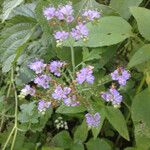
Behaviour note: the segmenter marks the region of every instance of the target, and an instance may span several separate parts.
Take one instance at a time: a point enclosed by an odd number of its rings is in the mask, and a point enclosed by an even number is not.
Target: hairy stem
[[[71,55],[71,59],[73,71],[73,77],[75,74],[75,60],[74,49],[72,45],[70,43]]]
[[[15,99],[15,112],[14,116],[15,118],[15,122],[14,126],[9,135],[4,145],[2,150],[5,150],[6,149],[11,138],[14,132],[14,134],[13,141],[11,146],[11,150],[13,150],[16,138],[17,134],[17,127],[18,113],[18,102],[17,93],[14,81],[14,71],[12,67],[11,74],[11,83],[13,86],[13,88],[15,92],[14,91]]]

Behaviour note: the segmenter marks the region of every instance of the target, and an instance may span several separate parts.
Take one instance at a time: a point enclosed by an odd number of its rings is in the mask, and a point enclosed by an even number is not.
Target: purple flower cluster
[[[120,95],[120,93],[114,88],[110,88],[107,92],[103,92],[102,91],[101,96],[106,102],[110,102],[115,106],[120,106],[120,104],[122,101],[122,95]]]
[[[44,88],[45,89],[49,88],[49,83],[51,80],[51,78],[49,76],[45,75],[39,75],[41,76],[37,76],[34,80],[34,84],[35,83],[39,86]]]
[[[93,68],[95,67],[91,66],[87,66],[86,68],[83,68],[79,71],[81,72],[77,72],[77,76],[76,80],[78,84],[82,84],[82,83],[86,82],[90,84],[93,84],[95,77],[94,79],[93,72]]]
[[[80,105],[80,102],[75,100],[77,99],[76,95],[73,95],[65,99],[64,100],[64,104],[68,106],[72,106],[72,107]]]
[[[43,101],[45,100],[40,100],[38,103],[38,111],[43,113],[44,112],[50,107],[51,103],[52,102]]]
[[[65,31],[57,31],[54,35],[54,37],[57,41],[57,43],[60,43],[67,39],[69,37],[69,33]]]
[[[73,15],[73,11],[72,4],[70,3],[64,6],[59,6],[55,13],[55,16],[60,20],[64,20],[68,23],[72,22],[74,19]]]
[[[29,85],[25,85],[25,87],[21,90],[21,94],[19,94],[25,96],[29,95],[34,96],[35,94],[35,89],[33,88]]]
[[[50,19],[57,18],[59,20],[64,20],[68,23],[71,23],[74,19],[73,14],[73,10],[72,5],[70,2],[69,4],[62,6],[64,5],[61,5],[57,8],[56,8],[52,6],[49,7],[44,9],[43,13],[47,20],[52,20]]]
[[[56,9],[52,6],[49,7],[44,9],[43,13],[47,20],[50,20],[55,17],[55,13]]]
[[[34,70],[36,74],[39,74],[43,72],[46,66],[46,64],[44,64],[43,60],[35,60],[35,61],[30,64],[29,63],[29,68],[33,70],[33,72]]]
[[[62,100],[68,98],[68,96],[71,92],[71,88],[67,87],[62,88],[59,84],[55,89],[53,94],[52,95],[53,98],[57,100]]]
[[[87,20],[92,21],[96,19],[99,19],[101,15],[99,14],[101,13],[95,10],[86,10],[83,14],[82,16],[86,18]]]
[[[112,73],[111,74],[112,79],[118,81],[119,84],[123,86],[127,85],[126,84],[126,82],[130,77],[130,73],[122,67],[120,67],[117,69]]]
[[[49,68],[50,72],[54,74],[56,76],[60,77],[61,75],[61,69],[66,63],[65,62],[57,61],[52,61],[49,66]]]
[[[52,97],[57,100],[63,100],[65,105],[70,106],[76,106],[80,104],[77,100],[76,102],[76,96],[71,94],[71,90],[72,92],[71,88],[67,87],[62,88],[61,85],[58,85],[55,89],[53,94],[52,92]]]
[[[72,37],[76,40],[85,39],[87,39],[89,32],[88,28],[83,24],[81,23],[79,24],[74,28],[72,29],[71,33]]]
[[[100,123],[100,114],[98,113],[96,113],[93,115],[89,113],[88,113],[84,116],[86,117],[86,121],[89,127],[98,127],[98,126]]]

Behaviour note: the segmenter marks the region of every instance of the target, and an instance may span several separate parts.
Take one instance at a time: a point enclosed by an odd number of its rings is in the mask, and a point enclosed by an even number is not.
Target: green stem
[[[3,150],[5,150],[7,147],[11,137],[12,137],[13,133],[14,133],[13,141],[11,146],[11,150],[13,150],[16,138],[17,134],[17,127],[18,113],[18,102],[17,93],[14,81],[14,71],[12,67],[11,74],[11,83],[13,86],[15,93],[14,92],[15,98],[15,115],[14,113],[15,118],[15,122],[14,126],[9,135],[2,149]]]
[[[73,77],[75,74],[75,60],[74,49],[72,45],[70,43],[71,54],[71,58],[73,71]]]
[[[14,126],[10,133],[2,149],[3,150],[5,150],[8,144],[13,133],[15,129],[15,128]]]

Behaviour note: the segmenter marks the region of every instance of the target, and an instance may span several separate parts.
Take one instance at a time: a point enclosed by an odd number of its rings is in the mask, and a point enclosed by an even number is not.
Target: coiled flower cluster
[[[82,21],[78,21],[76,25],[71,29],[66,30],[68,31],[63,30],[54,32],[54,38],[56,39],[57,45],[57,46],[61,46],[63,42],[64,41],[71,37],[76,41],[83,39],[85,42],[88,38],[89,31],[87,27],[86,28],[86,24],[89,20],[90,21],[98,20],[101,16],[100,12],[95,10],[85,10],[84,12],[83,10],[81,17],[78,18],[82,18]],[[63,21],[67,23],[65,24],[69,24],[76,20],[76,18],[74,16],[74,11],[71,3],[69,3],[65,5],[59,5],[57,8],[53,6],[50,6],[44,9],[43,12],[43,13],[45,17],[48,21],[61,22]]]

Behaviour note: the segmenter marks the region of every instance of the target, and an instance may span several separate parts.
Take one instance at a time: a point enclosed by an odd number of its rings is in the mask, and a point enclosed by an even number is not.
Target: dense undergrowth
[[[1,74],[0,87],[0,149],[5,150],[150,150],[150,79],[150,9],[150,0],[69,0],[1,0],[0,3],[0,62]]]

